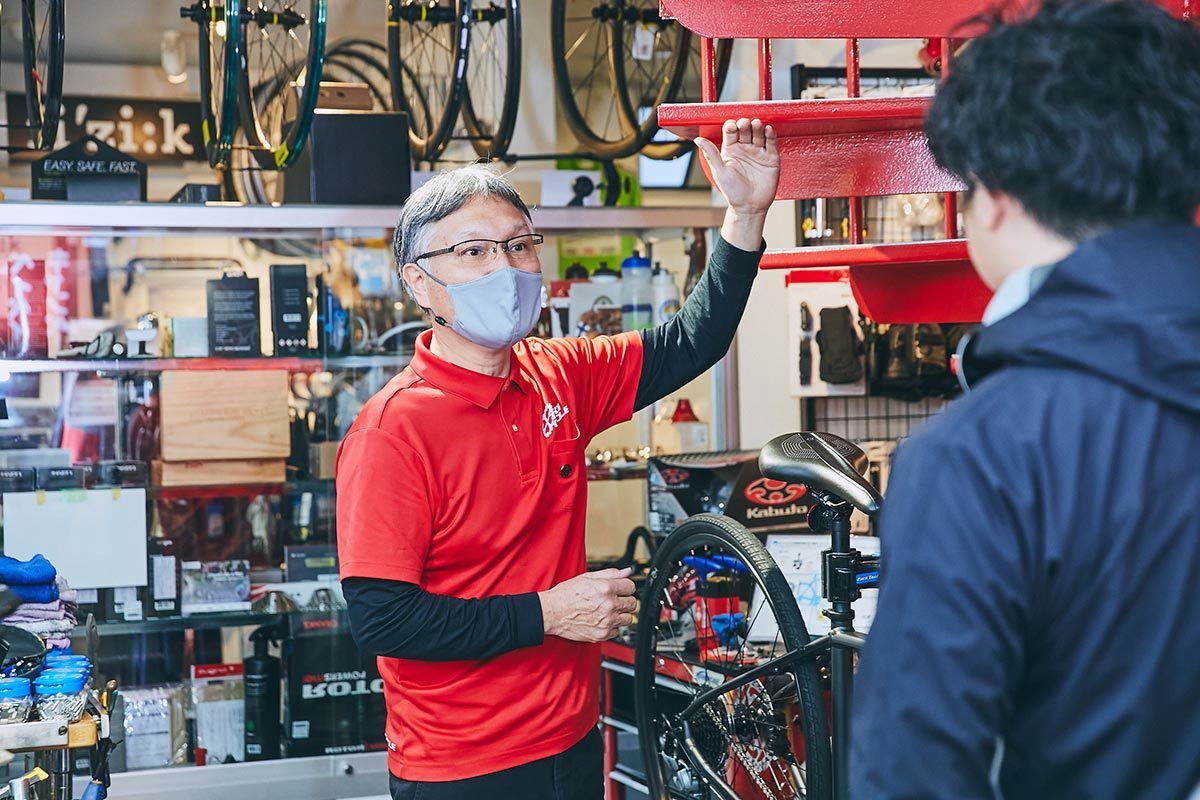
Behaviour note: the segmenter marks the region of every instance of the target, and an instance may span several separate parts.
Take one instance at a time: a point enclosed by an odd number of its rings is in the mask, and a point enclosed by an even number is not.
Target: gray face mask
[[[510,267],[501,268],[488,275],[464,283],[448,284],[435,277],[426,269],[416,265],[432,280],[445,288],[453,305],[454,321],[449,327],[473,343],[494,350],[506,349],[522,339],[533,329],[541,310],[542,277],[540,272],[529,272]],[[445,319],[433,314],[434,321],[443,326],[449,325]]]

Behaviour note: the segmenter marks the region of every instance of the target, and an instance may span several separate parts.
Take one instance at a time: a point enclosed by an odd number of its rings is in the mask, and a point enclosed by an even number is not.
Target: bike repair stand
[[[854,508],[849,503],[831,494],[814,490],[811,494],[819,501],[811,509],[808,520],[811,531],[831,533],[831,548],[822,552],[822,596],[832,604],[824,612],[831,622],[831,636],[835,641],[862,637],[853,628],[854,611],[851,604],[861,596],[860,587],[878,585],[878,559],[864,557],[860,552],[852,548],[850,518]],[[830,652],[830,670],[832,701],[832,746],[834,777],[834,800],[849,800],[849,770],[850,726],[855,650],[844,646],[833,646]]]

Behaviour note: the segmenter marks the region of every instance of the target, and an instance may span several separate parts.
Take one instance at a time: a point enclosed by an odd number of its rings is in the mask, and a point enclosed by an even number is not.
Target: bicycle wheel
[[[639,115],[639,108],[654,108],[677,87],[687,63],[677,56],[686,51],[692,35],[676,22],[659,17],[657,0],[553,0],[550,33],[557,94],[567,122],[584,150],[598,158],[613,159],[631,155],[647,142],[658,126],[653,114]]]
[[[21,26],[23,71],[27,121],[32,146],[37,149],[50,150],[57,138],[57,132],[62,110],[62,85],[64,65],[65,19],[63,0],[22,0]]]
[[[326,24],[326,0],[310,0],[307,16],[297,11],[295,0],[261,0],[256,8],[243,15],[244,66],[239,75],[238,102],[241,124],[261,168],[281,170],[291,165],[302,150],[310,130],[319,92],[323,61]],[[266,81],[276,84],[266,103],[256,102],[255,87]]]
[[[460,109],[467,65],[469,46],[471,0],[389,0],[387,30],[388,59],[394,107],[409,114],[410,145],[414,159],[432,161],[443,152]],[[421,114],[422,103],[428,106],[429,114],[427,118]]]
[[[700,39],[693,35],[690,47],[690,55],[684,75],[675,93],[663,101],[667,103],[696,103],[702,101],[701,82]],[[655,131],[650,140],[642,149],[640,154],[658,160],[672,160],[692,151],[695,145],[690,141],[679,139],[669,132],[659,129],[656,124]],[[733,44],[731,39],[714,40],[714,60],[716,83],[716,98],[720,99],[728,72]]]
[[[820,676],[813,660],[792,662],[774,673],[717,694],[685,721],[681,712],[703,691],[729,683],[744,671],[807,643],[809,638],[791,590],[775,562],[752,534],[729,518],[705,514],[687,519],[658,547],[641,601],[635,655],[635,705],[638,730],[651,798],[698,797],[828,798],[831,791],[831,751]],[[765,640],[763,645],[749,645],[751,635]]]
[[[238,84],[241,71],[243,25],[239,24],[228,24],[228,20],[240,21],[243,8],[243,0],[198,0],[192,5],[181,9],[181,16],[197,23],[199,34],[199,64],[201,117],[201,131],[208,162],[213,167],[223,167],[229,164],[235,134],[238,129]]]
[[[462,119],[476,153],[483,158],[499,158],[506,154],[512,138],[518,109],[521,74],[521,31],[520,6],[517,0],[507,0],[501,3],[491,2],[484,8],[477,1],[471,12],[470,51],[467,61],[467,77],[462,100]]]

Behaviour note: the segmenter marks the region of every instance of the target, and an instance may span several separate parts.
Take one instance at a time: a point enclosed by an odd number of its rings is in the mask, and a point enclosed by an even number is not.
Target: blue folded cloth
[[[53,603],[59,599],[59,590],[56,584],[49,584],[33,585],[11,584],[7,588],[27,603]]]
[[[0,556],[0,583],[6,584],[10,586],[30,586],[53,585],[56,577],[55,567],[41,554],[37,554],[27,561],[22,561],[6,556]],[[56,589],[53,598],[46,602],[51,602],[58,597]]]

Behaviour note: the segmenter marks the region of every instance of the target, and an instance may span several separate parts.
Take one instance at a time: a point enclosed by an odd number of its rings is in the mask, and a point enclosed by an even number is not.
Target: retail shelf
[[[722,3],[709,0],[661,0],[661,15],[675,19],[685,27],[703,36],[722,38],[905,38],[916,39],[951,36],[965,38],[978,35],[983,27],[969,22],[997,6],[994,0],[911,0],[902,4],[891,0],[743,0],[737,3]],[[1175,16],[1196,16],[1196,0],[1156,0]],[[1019,10],[1023,4],[1012,4],[1013,10]]]
[[[658,112],[660,125],[687,139],[702,136],[719,143],[722,123],[729,118],[757,118],[775,127],[779,142],[781,170],[777,199],[861,196],[953,191],[965,188],[957,179],[934,164],[922,126],[931,99],[927,97],[878,97],[874,98],[677,104],[661,105]]]
[[[225,613],[199,614],[190,616],[150,617],[136,621],[96,622],[97,628],[101,634],[116,635],[218,629],[231,627],[254,626],[277,622],[281,615],[277,614],[262,614],[250,612],[229,612]],[[84,626],[78,624],[73,631],[73,636],[84,636],[86,631]]]
[[[991,296],[991,291],[982,283],[969,260],[965,240],[957,239],[908,243],[797,248],[793,250],[766,252],[760,266],[764,269],[790,269],[788,284],[827,280],[829,269],[841,269],[849,280],[862,313],[874,321],[881,323],[909,324],[935,322],[978,322]]]
[[[327,231],[379,228],[382,237],[395,226],[401,207],[379,206],[356,207],[303,205],[267,206],[220,203],[189,205],[166,203],[72,203],[41,201],[0,202],[0,229],[7,233],[63,233],[96,234],[108,231],[125,235],[160,235],[166,233],[201,233],[256,236],[315,236]],[[638,230],[664,228],[719,227],[725,210],[708,206],[689,207],[635,207],[533,208],[534,227],[545,234],[585,230]]]
[[[204,357],[190,358],[65,359],[24,360],[20,359],[0,360],[0,373],[88,372],[117,373],[137,373],[186,370],[206,370],[239,371],[285,369],[291,372],[319,372],[334,369],[357,369],[375,367],[404,367],[411,359],[410,353],[341,356],[235,358]]]

